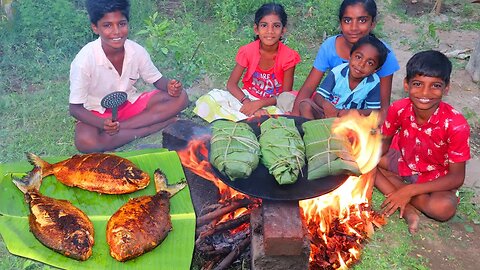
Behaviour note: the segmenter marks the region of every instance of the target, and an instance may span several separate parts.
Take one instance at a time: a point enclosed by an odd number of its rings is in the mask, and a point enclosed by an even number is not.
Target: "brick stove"
[[[251,215],[250,224],[252,238],[251,243],[251,268],[261,270],[265,269],[282,270],[301,270],[308,269],[309,262],[310,246],[305,225],[301,217],[298,201],[280,201],[262,200],[262,206],[254,210]],[[208,143],[208,137],[203,136],[211,133],[210,129],[188,120],[180,120],[164,129],[163,134],[163,147],[173,150],[180,150],[186,147],[191,140],[196,139],[204,138],[206,143]],[[202,178],[187,170],[185,170],[197,218],[203,206],[219,201],[219,195],[216,187],[213,183]]]

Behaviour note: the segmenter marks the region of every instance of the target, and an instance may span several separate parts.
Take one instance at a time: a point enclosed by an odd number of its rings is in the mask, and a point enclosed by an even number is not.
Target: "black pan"
[[[217,177],[228,186],[244,194],[259,198],[271,200],[299,200],[308,199],[320,196],[330,192],[344,183],[349,175],[328,176],[328,177],[312,180],[307,180],[307,166],[302,169],[303,174],[300,174],[298,180],[294,183],[281,185],[275,180],[274,176],[269,173],[267,168],[260,162],[258,166],[247,179],[239,179],[232,181],[226,176],[221,173],[216,168],[212,166]],[[260,124],[269,118],[268,116],[262,116],[241,121],[250,125],[258,137],[260,134]],[[308,120],[302,117],[286,116],[281,116],[293,119],[301,135],[303,136],[303,131],[300,125]]]

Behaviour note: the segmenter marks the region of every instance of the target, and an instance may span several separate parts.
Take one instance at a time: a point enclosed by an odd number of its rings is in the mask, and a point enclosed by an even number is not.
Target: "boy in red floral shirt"
[[[408,62],[406,67],[407,73],[403,86],[410,97],[394,102],[390,107],[386,119],[381,129],[384,136],[383,143],[383,155],[378,166],[375,186],[387,197],[382,205],[384,213],[389,216],[400,208],[400,217],[407,221],[410,233],[414,233],[418,230],[419,216],[419,211],[431,218],[440,221],[445,221],[449,219],[455,214],[458,202],[456,191],[464,183],[466,162],[470,157],[469,137],[470,128],[465,118],[450,105],[442,101],[442,97],[448,93],[452,65],[448,58],[440,52],[431,50],[415,54]]]

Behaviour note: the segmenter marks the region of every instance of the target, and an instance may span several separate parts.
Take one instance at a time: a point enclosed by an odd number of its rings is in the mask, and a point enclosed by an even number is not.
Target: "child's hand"
[[[169,81],[167,85],[167,91],[170,96],[176,97],[180,96],[182,89],[183,89],[182,84],[181,82],[174,79],[173,79]]]
[[[112,136],[113,135],[117,134],[119,132],[120,124],[118,121],[111,121],[113,120],[109,118],[104,120],[104,124],[103,128],[106,133]]]
[[[393,192],[386,195],[387,198],[384,201],[381,206],[382,208],[382,212],[386,214],[388,216],[392,215],[397,209],[397,208],[400,209],[400,218],[402,218],[404,213],[405,207],[410,201],[412,196],[411,197],[410,189],[411,185],[407,185]]]
[[[255,114],[258,110],[262,108],[262,105],[260,100],[258,100],[252,101],[247,99],[247,100],[244,101],[243,105],[240,109],[240,112],[248,116],[251,116]]]

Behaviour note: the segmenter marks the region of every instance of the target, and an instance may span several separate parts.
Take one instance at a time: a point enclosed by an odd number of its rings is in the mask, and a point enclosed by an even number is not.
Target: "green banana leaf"
[[[171,216],[173,228],[163,243],[153,250],[135,259],[122,263],[117,261],[110,256],[108,244],[106,242],[106,224],[111,215],[130,198],[146,195],[152,195],[156,193],[153,181],[153,171],[159,167],[165,174],[170,184],[186,179],[178,156],[176,152],[163,149],[145,149],[147,150],[119,153],[113,153],[128,159],[150,174],[152,180],[147,188],[130,194],[118,195],[106,195],[66,186],[59,182],[52,176],[46,177],[41,185],[40,192],[45,195],[58,199],[66,199],[86,213],[94,224],[95,234],[95,242],[92,255],[87,261],[81,262],[71,259],[53,251],[39,242],[29,230],[28,219],[29,211],[22,193],[12,182],[12,177],[21,177],[33,168],[27,161],[7,164],[0,164],[0,232],[6,244],[8,250],[13,254],[39,261],[56,267],[68,269],[189,269],[193,255],[195,231],[195,215],[188,187],[184,189],[171,198]],[[51,162],[56,162],[69,157],[51,157],[44,160]]]
[[[360,175],[360,171],[356,162],[352,154],[352,148],[351,144],[346,137],[336,135],[331,132],[333,123],[337,118],[327,118],[308,121],[302,124],[304,135],[303,139],[305,144],[305,149],[308,167],[308,173],[307,180],[313,180],[323,178],[330,175],[348,174],[353,175]]]
[[[295,124],[295,120],[282,117],[276,118],[269,118],[261,124],[261,134],[259,140],[261,151],[261,161],[280,185],[289,184],[296,182],[303,166],[305,165],[305,147],[301,136]]]
[[[257,168],[259,162],[260,146],[256,137],[252,129],[248,124],[240,122],[236,122],[220,119],[213,122],[211,126],[212,132],[210,152],[209,159],[211,164],[221,172],[232,180],[248,178],[252,172]]]

